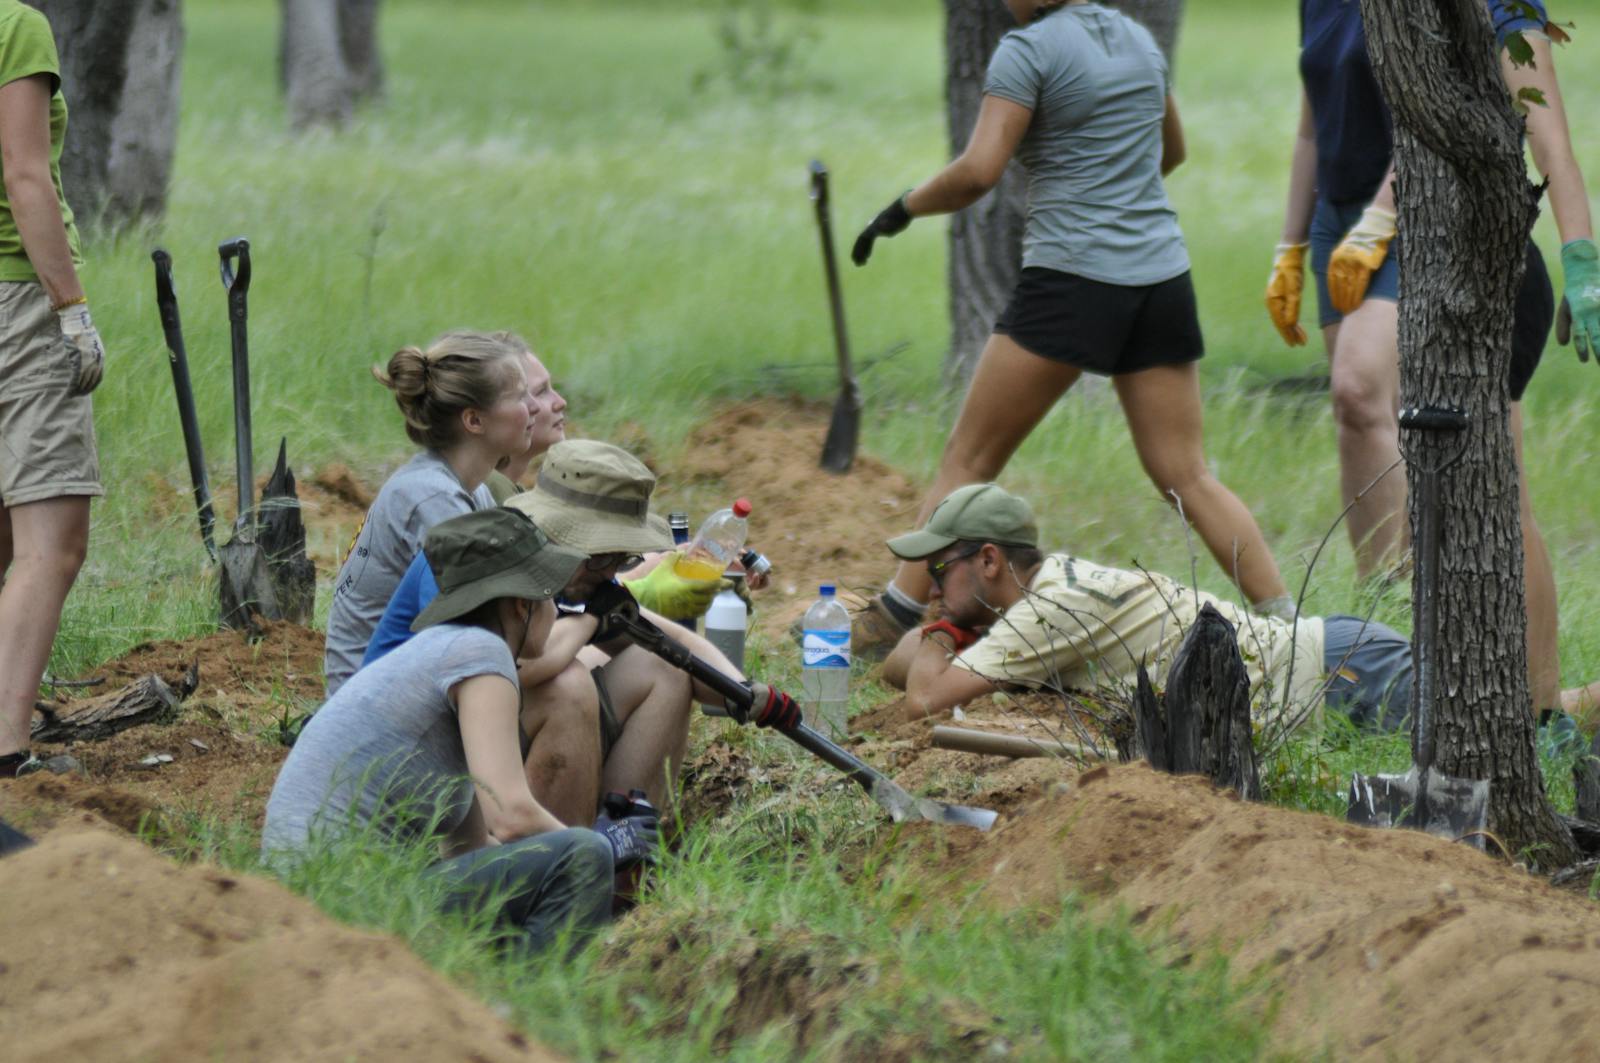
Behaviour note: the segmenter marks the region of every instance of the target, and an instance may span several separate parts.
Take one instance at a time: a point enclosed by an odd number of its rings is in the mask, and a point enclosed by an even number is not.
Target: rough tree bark
[[[157,215],[164,209],[177,134],[183,29],[180,0],[29,0],[50,20],[61,63],[63,91],[69,106],[69,125],[61,163],[63,189],[82,228],[114,230],[136,218]]]
[[[1440,632],[1433,653],[1440,694],[1435,716],[1435,766],[1446,775],[1491,780],[1489,827],[1512,851],[1544,867],[1566,866],[1578,857],[1572,837],[1548,803],[1537,757],[1526,672],[1524,595],[1517,478],[1509,429],[1507,376],[1515,294],[1523,276],[1525,244],[1537,213],[1537,192],[1528,182],[1521,137],[1522,126],[1498,67],[1483,0],[1361,0],[1370,57],[1394,118],[1401,281],[1399,335],[1403,403],[1458,406],[1468,411],[1471,427],[1461,441],[1409,434],[1404,442],[1414,527],[1418,521],[1419,467],[1464,444],[1463,458],[1441,479]]]
[[[1004,306],[1019,274],[1025,209],[1025,177],[1019,165],[1012,163],[996,189],[978,203],[954,215],[950,221],[948,278],[950,295],[951,345],[945,359],[945,377],[953,387],[968,380],[996,318]],[[944,0],[946,15],[946,61],[947,131],[952,155],[962,152],[976,122],[987,64],[1002,34],[1018,26],[1004,5],[993,0]],[[1146,25],[1172,63],[1184,0],[1123,0],[1112,4]]]
[[[346,122],[358,104],[383,94],[383,72],[376,35],[379,0],[281,0],[279,72],[293,129],[300,130],[322,125],[338,126]]]

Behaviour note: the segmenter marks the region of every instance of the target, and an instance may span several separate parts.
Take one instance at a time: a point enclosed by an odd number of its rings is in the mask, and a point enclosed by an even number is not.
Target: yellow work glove
[[[1377,206],[1369,206],[1331,254],[1327,274],[1327,284],[1332,306],[1342,314],[1352,313],[1360,306],[1365,296],[1371,275],[1382,266],[1390,243],[1396,233],[1396,214]]]
[[[1274,325],[1289,346],[1306,345],[1307,335],[1299,323],[1300,307],[1303,287],[1304,257],[1308,245],[1304,243],[1277,245],[1265,298],[1267,309]]]
[[[682,555],[674,551],[664,555],[656,566],[646,575],[634,580],[622,580],[623,584],[642,607],[673,620],[685,620],[697,618],[704,614],[724,583],[721,578],[706,580],[687,579],[676,574],[673,568]]]

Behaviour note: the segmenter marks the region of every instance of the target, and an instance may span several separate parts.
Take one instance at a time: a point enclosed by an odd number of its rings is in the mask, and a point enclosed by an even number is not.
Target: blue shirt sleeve
[[[425,556],[419,552],[412,561],[390,600],[368,644],[361,663],[364,668],[412,638],[411,624],[438,594],[438,585]]]
[[[1486,0],[1495,35],[1497,51],[1504,48],[1507,38],[1514,32],[1532,32],[1543,33],[1548,16],[1542,0]]]

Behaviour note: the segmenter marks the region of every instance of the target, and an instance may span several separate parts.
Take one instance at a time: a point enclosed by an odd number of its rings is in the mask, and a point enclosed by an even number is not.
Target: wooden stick
[[[1017,758],[1054,756],[1078,759],[1104,759],[1103,755],[1086,746],[1063,742],[1054,739],[1007,735],[937,724],[933,729],[932,743],[935,747],[968,752]]]

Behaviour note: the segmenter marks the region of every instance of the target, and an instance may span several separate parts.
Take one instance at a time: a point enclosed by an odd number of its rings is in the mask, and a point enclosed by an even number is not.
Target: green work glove
[[[1582,238],[1563,244],[1561,254],[1564,276],[1564,296],[1557,316],[1556,329],[1558,343],[1565,345],[1570,339],[1581,361],[1587,361],[1592,351],[1600,365],[1600,254],[1593,239]]]
[[[635,580],[623,581],[641,607],[673,620],[685,620],[697,618],[705,613],[724,583],[720,578],[708,580],[686,579],[676,574],[673,568],[682,555],[675,551],[664,555],[659,562],[648,574]]]

